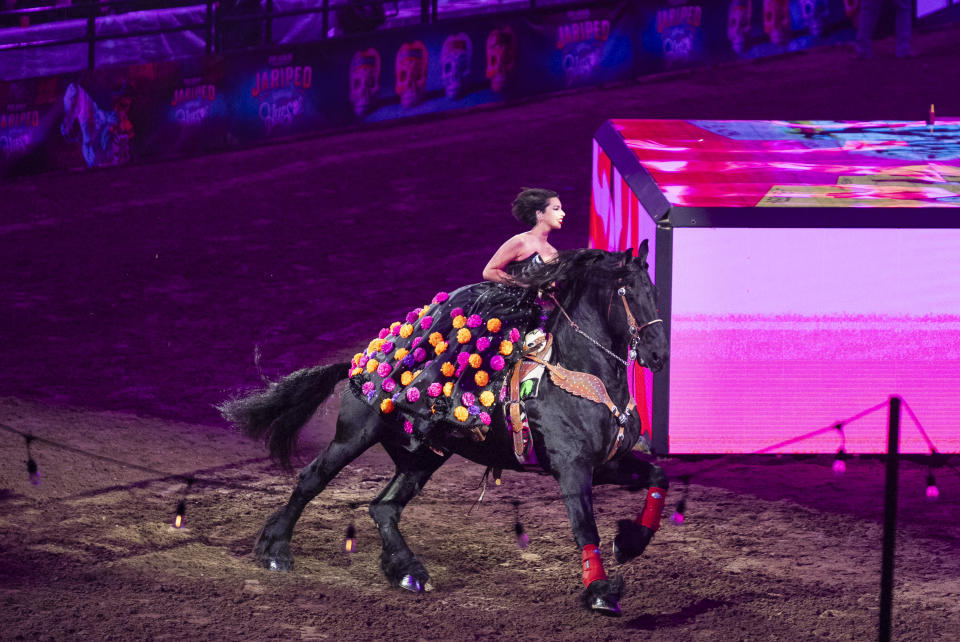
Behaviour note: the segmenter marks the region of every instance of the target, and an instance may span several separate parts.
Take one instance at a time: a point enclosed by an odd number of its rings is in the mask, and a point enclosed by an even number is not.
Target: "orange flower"
[[[399,348],[394,353],[394,359],[400,361],[408,354],[408,350],[405,348]]]
[[[363,372],[363,368],[357,367],[350,372],[350,377],[352,377]]]
[[[418,314],[418,317],[421,318],[426,315],[426,314],[428,310],[429,304],[422,306]]]
[[[469,418],[469,412],[466,407],[462,406],[457,406],[454,411],[454,415],[459,421],[464,422]]]
[[[379,365],[378,359],[369,359],[366,365],[366,372],[372,373],[376,370]]]
[[[485,390],[480,394],[479,399],[482,405],[486,407],[490,406],[494,403],[495,399],[494,394],[489,390]]]
[[[482,357],[478,354],[475,353],[470,355],[468,362],[472,368],[478,368],[482,365],[483,361]]]
[[[455,372],[455,367],[452,362],[447,362],[442,365],[441,370],[442,374],[447,377],[452,377]]]
[[[436,345],[435,350],[435,354],[439,355],[446,351],[448,347],[448,342],[442,341]]]
[[[402,386],[408,386],[412,381],[414,377],[413,373],[409,371],[404,371],[401,375],[400,381]]]
[[[508,340],[505,340],[501,342],[499,350],[500,354],[505,356],[509,356],[514,351],[514,346],[512,342]]]
[[[375,338],[368,344],[367,351],[366,349],[367,354],[373,354],[378,351],[385,341],[383,339]]]
[[[487,321],[486,327],[488,331],[492,333],[496,333],[500,330],[502,326],[501,321],[497,318],[492,318]]]
[[[394,409],[394,404],[391,398],[383,399],[380,405],[380,409],[382,413],[387,414],[391,413]]]
[[[465,328],[458,329],[457,338],[458,343],[463,344],[467,343],[472,339],[472,335],[469,329]]]
[[[428,341],[431,346],[436,346],[443,340],[443,335],[439,332],[434,332],[429,335]]]
[[[453,318],[452,323],[453,327],[458,329],[464,327],[466,323],[466,319],[463,315],[459,315]]]
[[[363,353],[356,353],[353,358],[351,363],[353,366],[357,366],[360,360],[363,356]]]
[[[408,338],[412,333],[414,329],[411,324],[403,324],[400,328],[399,335],[403,338]]]
[[[443,387],[443,394],[449,398],[452,394],[454,386],[453,387],[453,382],[446,382]]]
[[[479,370],[475,375],[475,381],[478,386],[486,386],[489,382],[489,376],[487,372],[483,370]]]

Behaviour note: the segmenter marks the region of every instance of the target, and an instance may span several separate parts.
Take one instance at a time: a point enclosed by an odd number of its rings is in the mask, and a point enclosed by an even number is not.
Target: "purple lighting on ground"
[[[936,501],[939,497],[939,490],[932,472],[927,474],[926,485],[926,490],[925,494],[927,499],[931,501]]]
[[[832,468],[835,475],[843,475],[846,471],[846,465],[844,460],[838,457],[833,463]]]

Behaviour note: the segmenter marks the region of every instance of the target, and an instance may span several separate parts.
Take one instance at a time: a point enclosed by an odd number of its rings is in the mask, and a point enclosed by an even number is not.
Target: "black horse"
[[[616,484],[650,489],[643,512],[634,520],[620,520],[613,550],[619,564],[640,556],[658,527],[667,483],[665,473],[634,448],[641,439],[641,422],[631,408],[626,361],[617,355],[630,355],[641,365],[659,371],[668,356],[666,331],[657,316],[655,289],[646,270],[647,242],[642,243],[635,258],[632,251],[616,254],[593,249],[568,252],[515,281],[523,287],[552,292],[557,304],[545,327],[555,337],[551,362],[571,371],[590,373],[603,382],[612,404],[600,404],[561,389],[550,374],[543,377],[537,396],[524,401],[538,464],[558,481],[578,548],[582,551],[585,591],[582,596],[585,607],[608,615],[620,615],[621,579],[607,579],[598,551],[599,539],[592,504],[592,487],[597,484]],[[286,506],[269,517],[254,546],[255,558],[267,568],[288,571],[293,564],[290,542],[295,524],[307,504],[350,462],[377,442],[382,444],[397,466],[395,476],[371,503],[369,511],[382,537],[381,568],[392,585],[420,592],[426,585],[429,573],[408,547],[398,528],[401,511],[453,452],[493,469],[524,470],[513,451],[512,436],[503,407],[499,403],[485,441],[444,437],[444,430],[432,430],[432,443],[411,452],[397,441],[396,419],[382,414],[348,387],[342,395],[335,437],[325,450],[299,473],[299,481]],[[272,455],[288,467],[298,431],[347,374],[349,366],[345,363],[303,369],[269,385],[266,389],[221,405],[223,415],[250,436],[265,439]]]

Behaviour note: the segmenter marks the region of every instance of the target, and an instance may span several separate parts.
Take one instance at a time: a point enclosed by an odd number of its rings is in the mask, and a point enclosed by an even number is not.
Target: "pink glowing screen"
[[[775,207],[792,206],[929,207],[960,206],[960,168],[955,161],[960,158],[960,119],[943,119],[930,126],[923,122],[737,121],[616,120],[611,123],[672,205],[701,207]]]
[[[887,410],[882,407],[845,425],[842,432],[828,428],[899,395],[905,402],[901,425],[901,451],[915,453],[960,451],[960,229],[678,227],[668,231],[672,236],[669,399],[668,425],[654,425],[653,430],[668,430],[669,453],[835,452],[840,446],[850,453],[880,453],[887,449]],[[644,238],[655,240],[656,226],[603,149],[594,143],[593,158],[590,245],[614,251],[636,246]],[[674,184],[670,168],[642,163],[675,205],[743,206],[748,192],[753,206],[763,206],[772,185],[792,185],[798,195],[804,193],[796,172],[773,176],[773,169],[758,169],[756,176],[733,167],[718,174],[704,171],[702,184],[680,173]],[[905,180],[910,193],[883,190],[843,200],[856,206],[860,197],[872,201],[897,200],[900,207],[951,204],[960,168],[942,148],[940,160],[910,160],[865,166],[856,160],[803,169],[815,184],[832,172],[844,176],[907,175],[945,182],[933,188]],[[668,121],[655,121],[654,131],[644,135],[644,149],[678,147],[678,138],[655,138],[656,131],[690,132],[695,125],[684,121],[671,131]],[[652,400],[653,381],[648,374],[640,393]],[[639,131],[630,121],[617,121],[621,132]],[[700,151],[689,151],[694,164],[704,161]],[[792,440],[824,428],[816,437]],[[672,162],[685,163],[683,155],[673,155]],[[720,147],[714,132],[711,145]],[[752,123],[762,129],[770,123]]]

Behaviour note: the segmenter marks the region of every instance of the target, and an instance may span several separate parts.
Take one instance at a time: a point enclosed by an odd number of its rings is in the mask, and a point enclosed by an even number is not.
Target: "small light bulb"
[[[30,483],[33,485],[41,485],[41,480],[37,465],[35,461],[30,457],[27,462],[27,467],[29,478]]]
[[[927,499],[933,501],[938,499],[939,495],[939,490],[936,484],[934,476],[932,472],[928,472],[926,483],[926,492],[925,492]]]
[[[517,545],[520,549],[526,549],[529,544],[529,536],[525,532],[523,526],[517,521],[514,528],[516,537],[516,541]]]
[[[680,499],[675,510],[675,511],[671,517],[671,519],[675,524],[680,525],[684,522],[685,516],[685,499]]]
[[[344,552],[350,554],[356,551],[356,531],[354,525],[351,523],[346,530],[343,546]]]
[[[181,499],[178,503],[173,524],[173,528],[179,529],[182,527],[185,514],[186,506],[185,500]]]
[[[838,476],[843,475],[846,471],[846,454],[841,448],[837,453],[833,462],[832,467],[833,473]]]

